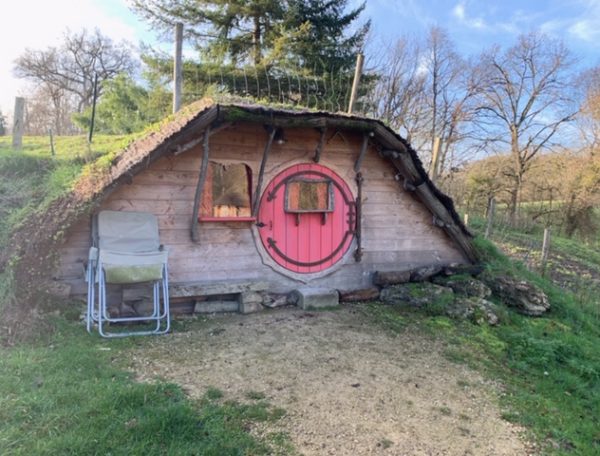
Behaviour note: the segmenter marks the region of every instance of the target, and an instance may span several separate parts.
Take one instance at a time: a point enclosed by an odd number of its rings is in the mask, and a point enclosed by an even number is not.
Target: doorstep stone
[[[339,294],[337,290],[323,288],[307,287],[302,287],[295,290],[291,293],[291,300],[295,302],[297,306],[305,310],[322,308],[335,307],[339,305]]]

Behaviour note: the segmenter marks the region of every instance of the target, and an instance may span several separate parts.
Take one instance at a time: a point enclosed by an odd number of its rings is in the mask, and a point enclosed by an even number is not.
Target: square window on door
[[[309,213],[314,212],[318,213],[333,212],[334,208],[333,188],[331,180],[298,179],[287,182],[285,192],[285,211],[291,213]]]

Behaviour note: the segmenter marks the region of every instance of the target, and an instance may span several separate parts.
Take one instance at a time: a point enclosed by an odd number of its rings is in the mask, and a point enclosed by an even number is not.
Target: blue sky
[[[475,55],[493,44],[510,45],[520,33],[536,29],[563,40],[579,59],[582,67],[600,66],[600,53],[597,46],[600,41],[600,0],[505,0],[501,2],[478,0],[368,0],[364,17],[372,20],[372,46],[376,47],[383,42],[391,42],[404,34],[420,36],[433,24],[446,28],[460,52],[466,55]],[[136,44],[156,41],[156,35],[128,9],[127,0],[54,0],[50,2],[39,0],[20,0],[3,8],[3,25],[0,29],[0,107],[4,114],[11,113],[15,95],[27,95],[28,86],[12,77],[12,62],[27,47],[38,49],[57,43],[67,27],[73,30],[98,27],[102,32],[116,40],[125,39]],[[361,0],[350,0],[350,4],[360,4]],[[23,24],[27,24],[27,32],[23,34]]]

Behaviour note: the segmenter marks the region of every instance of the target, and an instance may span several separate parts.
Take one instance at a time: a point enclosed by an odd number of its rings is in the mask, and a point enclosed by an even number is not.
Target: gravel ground
[[[156,338],[131,354],[132,367],[139,379],[144,382],[159,378],[179,383],[191,397],[200,398],[210,386],[224,391],[225,399],[247,401],[248,393],[262,393],[271,404],[288,411],[285,417],[267,429],[254,429],[255,433],[285,431],[302,455],[486,455],[524,455],[530,452],[519,428],[501,419],[496,399],[498,387],[467,367],[450,362],[443,357],[444,346],[412,327],[397,336],[374,326],[358,307],[350,306],[337,311],[310,312],[289,308],[248,315],[220,315],[211,317],[198,329]]]

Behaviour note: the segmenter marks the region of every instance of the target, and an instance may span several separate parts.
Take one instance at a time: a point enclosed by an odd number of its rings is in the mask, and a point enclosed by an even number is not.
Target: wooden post
[[[352,114],[356,100],[358,92],[364,59],[364,55],[360,52],[357,56],[357,60],[351,93],[348,110],[348,114]]]
[[[253,196],[252,216],[257,217],[258,213],[260,196],[264,175],[266,165],[270,152],[271,148],[277,129],[276,127],[270,126],[269,136],[267,142],[265,146],[261,163],[257,182],[256,189]]]
[[[55,156],[55,151],[53,137],[53,133],[51,128],[49,128],[48,131],[50,143],[50,147],[51,155],[54,156]]]
[[[25,102],[25,98],[21,97],[16,97],[15,102],[13,118],[12,141],[12,147],[15,149],[22,149],[22,139],[24,128]]]
[[[191,233],[192,241],[196,243],[199,242],[199,220],[200,206],[202,203],[202,194],[204,190],[208,170],[209,158],[209,147],[210,127],[206,127],[203,137],[203,155],[199,175],[199,177],[195,193],[192,221]]]
[[[95,122],[95,118],[97,98],[98,75],[98,73],[95,73],[94,80],[93,92],[92,107],[90,126],[88,137],[88,143],[90,144],[92,143],[94,126]]]
[[[463,222],[466,227],[468,227],[469,223],[469,214],[467,213],[465,213],[463,217]]]
[[[550,228],[544,228],[543,241],[541,256],[541,271],[543,277],[546,271],[546,267],[549,254],[551,238],[551,232]]]
[[[183,81],[182,74],[182,53],[183,31],[183,23],[177,23],[175,27],[175,46],[174,61],[173,84],[173,113],[178,112],[181,106],[182,82]]]
[[[437,180],[438,176],[439,157],[440,143],[441,142],[440,137],[436,136],[434,140],[433,148],[432,153],[432,159],[429,172],[430,178],[434,183]]]
[[[485,233],[484,235],[485,239],[489,239],[492,233],[492,228],[495,211],[495,199],[492,195],[488,202],[487,221]]]

